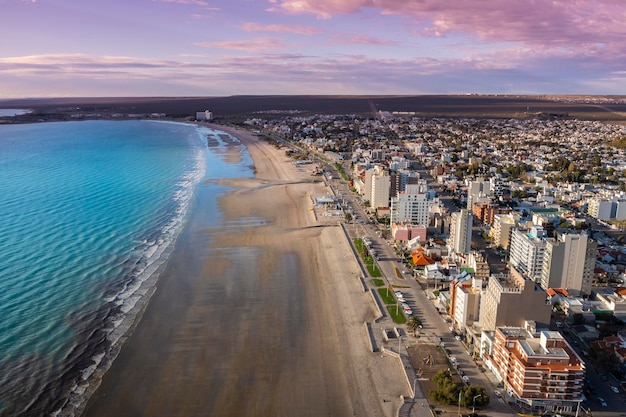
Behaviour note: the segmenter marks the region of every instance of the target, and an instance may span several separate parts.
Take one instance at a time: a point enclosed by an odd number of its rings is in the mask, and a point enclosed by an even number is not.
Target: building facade
[[[551,306],[547,298],[547,293],[532,281],[526,278],[512,266],[509,273],[510,274],[498,277],[491,275],[484,296],[483,310],[481,314],[482,331],[493,331],[499,326],[521,326],[527,321],[533,320],[540,325],[548,327],[550,323],[551,313]]]
[[[407,184],[405,192],[398,193],[397,196],[391,199],[391,223],[406,223],[415,225],[428,226],[431,222],[431,207],[437,203],[434,193],[428,190],[426,183],[424,182],[418,184]]]
[[[569,291],[580,292],[584,294],[591,294],[593,274],[597,250],[597,243],[591,239],[584,233],[563,233],[558,235],[556,239],[547,241],[542,274],[540,284],[544,289],[553,288],[563,288]]]
[[[448,247],[456,253],[465,253],[471,251],[471,244],[473,219],[470,213],[467,209],[462,209],[458,212],[452,213],[451,217],[450,232],[450,236],[448,242]]]
[[[547,245],[545,231],[542,226],[534,226],[529,229],[513,229],[511,234],[510,251],[510,264],[523,274],[527,276],[534,281],[541,282],[544,264],[544,257]]]
[[[526,407],[533,412],[558,412],[571,413],[576,412],[582,399],[585,373],[585,364],[559,332],[546,330],[537,332],[528,327],[496,327],[493,350],[491,359],[495,372],[504,384],[506,391],[516,399],[517,403]]]

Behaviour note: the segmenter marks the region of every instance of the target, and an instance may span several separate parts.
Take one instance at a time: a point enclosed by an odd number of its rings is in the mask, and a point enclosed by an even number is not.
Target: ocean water
[[[207,138],[219,144],[220,136],[207,128],[185,124],[147,121],[88,121],[0,126],[0,416],[73,415],[114,358],[125,335],[144,307],[184,225],[197,186],[213,187],[216,196],[226,189],[213,179],[239,176],[248,168],[249,160],[236,164],[223,162],[216,151],[207,147]],[[216,205],[202,208],[218,223],[219,213]]]
[[[10,117],[22,115],[26,114],[31,112],[31,110],[23,109],[0,109],[0,117]]]

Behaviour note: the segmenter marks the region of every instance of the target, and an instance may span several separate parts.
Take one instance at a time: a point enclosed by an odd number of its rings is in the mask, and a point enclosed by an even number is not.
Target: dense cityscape
[[[624,150],[625,126],[536,115],[520,119],[425,118],[409,114],[380,112],[374,117],[347,115],[285,116],[281,118],[271,114],[248,119],[245,124],[262,136],[289,140],[303,150],[295,157],[306,160],[318,154],[343,176],[372,221],[419,283],[425,284],[434,303],[449,318],[450,329],[471,356],[481,361],[496,378],[496,396],[504,395],[523,412],[577,414],[622,408],[626,350],[626,308],[624,226],[626,219],[626,160]],[[408,327],[414,322],[411,309],[407,307]],[[358,215],[348,207],[347,221]]]

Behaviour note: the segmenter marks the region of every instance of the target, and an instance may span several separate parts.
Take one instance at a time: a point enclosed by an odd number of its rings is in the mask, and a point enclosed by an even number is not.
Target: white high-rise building
[[[588,203],[587,213],[591,216],[597,219],[602,220],[607,220],[611,219],[614,203],[609,200],[595,199],[591,199]]]
[[[391,199],[391,223],[404,223],[427,226],[430,224],[431,210],[432,206],[439,203],[434,197],[434,193],[429,191],[425,181],[420,181],[420,184],[410,184],[406,185],[406,191],[398,193],[396,197]]]
[[[478,180],[473,180],[468,182],[467,199],[467,208],[471,211],[475,202],[482,201],[486,200],[490,195],[491,185],[490,181]]]
[[[514,229],[511,234],[510,251],[510,264],[527,277],[539,283],[541,280],[543,269],[544,256],[546,249],[546,231],[540,226],[534,226],[530,229]]]
[[[391,185],[390,176],[385,173],[382,175],[376,175],[372,176],[372,183],[370,203],[370,207],[376,209],[380,207],[389,207],[390,201],[390,189]]]
[[[370,207],[375,209],[379,207],[389,207],[389,203],[391,183],[391,179],[388,173],[381,167],[377,165],[373,168],[365,171],[365,178],[363,192],[364,199],[369,201]]]
[[[490,234],[496,246],[508,249],[510,243],[511,231],[517,226],[520,217],[518,213],[510,213],[508,214],[496,214],[490,230]]]
[[[451,214],[450,237],[448,241],[448,247],[456,253],[468,253],[471,249],[471,243],[473,222],[473,218],[470,212],[466,209],[461,209],[460,212],[456,212]]]
[[[553,288],[564,288],[568,290],[579,291],[585,294],[591,294],[592,281],[597,249],[597,243],[589,238],[587,234],[577,233],[564,233],[558,235],[557,239],[547,241],[546,249],[541,280],[541,285],[544,289]]]

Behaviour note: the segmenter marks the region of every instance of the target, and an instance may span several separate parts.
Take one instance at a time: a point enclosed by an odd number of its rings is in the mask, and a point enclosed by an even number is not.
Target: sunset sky
[[[96,96],[215,96],[253,94],[553,94],[626,94],[626,0],[209,0],[0,0],[0,98]]]

